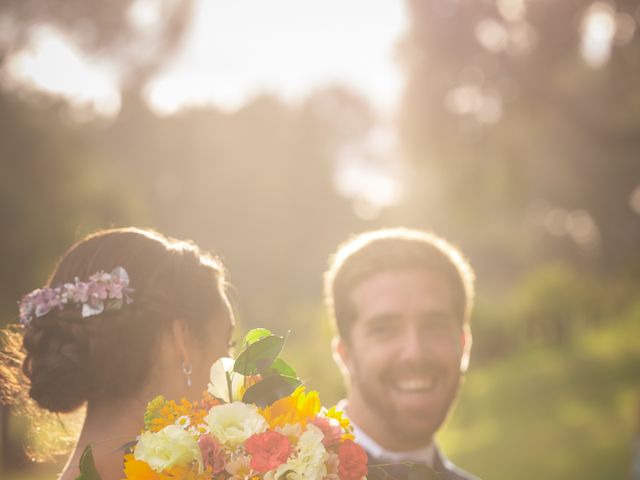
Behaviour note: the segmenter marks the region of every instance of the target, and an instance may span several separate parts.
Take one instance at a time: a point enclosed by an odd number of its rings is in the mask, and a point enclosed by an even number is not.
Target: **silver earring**
[[[182,363],[182,370],[186,377],[186,381],[188,389],[189,388],[191,388],[192,384],[191,376],[193,369],[192,365],[191,363],[185,364],[184,360]]]

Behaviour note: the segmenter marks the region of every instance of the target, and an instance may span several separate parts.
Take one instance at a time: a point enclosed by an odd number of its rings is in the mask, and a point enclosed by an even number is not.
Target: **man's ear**
[[[460,371],[463,373],[467,371],[469,364],[471,347],[472,345],[472,335],[471,330],[469,324],[464,324],[461,334],[462,354],[460,364]]]
[[[337,364],[343,375],[343,377],[348,378],[350,375],[351,366],[350,355],[349,349],[344,340],[340,337],[334,337],[332,341],[332,350],[333,358],[336,364]]]

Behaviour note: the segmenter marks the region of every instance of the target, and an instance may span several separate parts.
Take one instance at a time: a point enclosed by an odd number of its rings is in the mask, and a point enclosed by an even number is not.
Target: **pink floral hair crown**
[[[109,310],[117,310],[132,302],[130,295],[133,291],[129,286],[129,275],[123,267],[117,267],[110,273],[98,272],[91,276],[87,282],[82,282],[76,277],[73,283],[68,283],[52,288],[47,287],[35,290],[23,297],[19,303],[19,321],[23,326],[28,326],[33,318],[44,316],[55,308],[62,310],[70,306],[77,307],[82,318],[97,315]]]

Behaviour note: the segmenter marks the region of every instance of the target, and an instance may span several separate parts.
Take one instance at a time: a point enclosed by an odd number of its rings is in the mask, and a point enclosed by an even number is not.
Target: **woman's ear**
[[[188,365],[192,362],[189,354],[188,341],[189,333],[185,322],[181,319],[173,320],[172,327],[173,344],[179,362],[182,362],[182,365]]]

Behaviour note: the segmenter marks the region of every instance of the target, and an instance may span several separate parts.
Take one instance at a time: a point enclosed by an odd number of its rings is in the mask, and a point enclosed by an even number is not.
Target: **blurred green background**
[[[396,42],[396,58],[406,82],[399,106],[384,116],[361,91],[334,83],[319,87],[295,103],[272,94],[258,94],[233,111],[201,104],[164,117],[153,112],[144,96],[146,86],[189,32],[195,2],[169,2],[153,36],[144,36],[124,20],[133,1],[31,1],[11,0],[0,2],[0,314],[4,324],[15,320],[17,298],[42,284],[59,256],[79,237],[99,227],[131,225],[148,226],[180,238],[189,238],[220,255],[228,266],[242,331],[257,325],[292,334],[284,355],[330,405],[344,392],[330,349],[331,331],[321,303],[321,276],[330,253],[352,233],[384,226],[402,225],[433,230],[456,243],[469,258],[478,276],[478,299],[472,322],[474,341],[471,364],[455,413],[440,434],[441,445],[454,462],[485,479],[630,479],[634,440],[640,435],[640,53],[639,1],[596,2],[575,0],[412,0],[405,3],[408,29]],[[66,32],[86,55],[110,60],[124,71],[119,111],[105,118],[67,99],[13,83],[6,73],[16,52],[27,45],[34,26],[45,23]],[[63,459],[33,465],[23,452],[29,436],[24,421],[1,410],[0,476],[10,480],[48,478],[60,470]],[[134,56],[126,46],[144,44],[151,47]],[[368,22],[366,3],[358,22]],[[261,38],[246,36],[259,50]],[[296,21],[282,12],[283,25]]]

